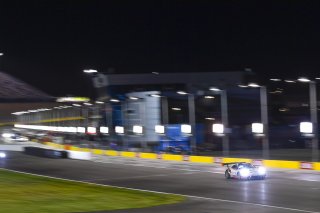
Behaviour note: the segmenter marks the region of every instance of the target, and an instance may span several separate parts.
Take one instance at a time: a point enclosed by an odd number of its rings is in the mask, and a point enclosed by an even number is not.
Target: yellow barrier
[[[190,162],[201,163],[212,163],[214,162],[214,158],[213,157],[201,156],[190,156],[189,159]]]
[[[320,162],[314,162],[313,165],[314,170],[316,170],[320,171]]]
[[[183,156],[181,155],[164,154],[162,154],[162,158],[163,160],[176,161],[183,161]]]
[[[72,146],[68,148],[71,150],[74,151],[80,151],[80,148],[75,146]]]
[[[118,151],[111,150],[107,150],[106,152],[105,150],[105,154],[109,156],[118,156]]]
[[[300,161],[289,161],[273,160],[263,160],[263,162],[264,166],[272,168],[279,168],[296,169],[300,169]]]
[[[58,149],[64,149],[64,145],[54,143],[50,142],[44,142],[44,144],[55,148]]]
[[[140,158],[149,159],[157,159],[157,154],[153,153],[140,153]]]
[[[93,149],[92,152],[93,154],[98,155],[103,155],[105,151],[103,150],[97,149]]]
[[[222,161],[222,163],[226,163],[237,162],[244,162],[251,163],[252,161],[252,159],[240,158],[223,158]]]
[[[136,153],[134,152],[121,152],[121,156],[123,157],[127,157],[131,158],[136,157]]]
[[[75,146],[71,146],[67,145],[69,150],[78,151],[93,152],[91,153],[100,155],[104,154],[110,156],[119,156],[119,152],[121,157],[128,157],[132,158],[137,157],[137,153],[133,152],[120,152],[112,150],[101,150],[97,149],[81,148]],[[263,160],[263,165],[267,167],[274,168],[300,169],[301,161],[292,161],[270,160]],[[192,162],[201,163],[214,163],[214,157],[202,156],[189,156],[188,161]],[[161,156],[162,160],[177,161],[181,161],[185,160],[183,155],[162,154]],[[225,158],[221,157],[222,163],[239,162],[245,162],[252,163],[253,161],[252,159],[242,158]],[[152,159],[157,159],[158,155],[154,153],[139,153],[139,158]],[[64,145],[58,144],[51,142],[44,142],[45,145],[51,146],[60,149],[64,149],[67,147]],[[320,171],[320,162],[313,162],[313,170],[317,170]]]
[[[78,152],[79,151],[86,152],[91,152],[93,151],[89,148],[79,148]]]

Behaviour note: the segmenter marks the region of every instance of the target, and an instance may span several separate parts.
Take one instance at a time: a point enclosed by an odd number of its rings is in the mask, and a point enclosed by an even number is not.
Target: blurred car
[[[25,142],[29,141],[28,137],[23,136],[15,133],[3,133],[2,136],[4,142]]]
[[[225,178],[228,179],[234,178],[239,179],[244,179],[248,180],[253,179],[265,179],[266,177],[266,168],[262,166],[257,166],[250,164],[252,163],[240,162],[231,162],[233,163],[228,163],[222,164],[227,167],[226,171],[225,172]]]

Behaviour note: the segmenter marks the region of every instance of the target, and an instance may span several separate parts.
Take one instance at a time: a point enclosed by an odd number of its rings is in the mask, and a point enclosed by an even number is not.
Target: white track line
[[[86,182],[82,181],[68,179],[49,176],[36,174],[25,172],[18,171],[4,168],[0,168],[0,170],[12,171],[13,172],[30,175],[33,175],[41,177],[49,178],[66,181],[86,184],[98,186],[111,187],[122,189],[125,189],[139,191],[154,193],[162,194],[175,195],[182,196],[190,198],[205,200],[212,201],[230,203],[234,203],[239,204],[256,206],[263,207],[272,208],[291,211],[309,213],[320,213],[320,212],[292,208],[277,206],[263,204],[246,202],[230,200],[221,199],[196,196],[181,194],[171,193],[156,191],[148,190],[138,189],[127,187],[116,186],[103,184],[99,184],[90,182]]]

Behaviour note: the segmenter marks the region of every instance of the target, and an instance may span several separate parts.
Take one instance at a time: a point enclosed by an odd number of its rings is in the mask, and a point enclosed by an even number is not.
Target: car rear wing
[[[223,166],[227,166],[227,168],[231,167],[229,166],[232,165],[230,166],[242,163],[247,163],[245,162],[231,162],[227,163],[222,163]]]

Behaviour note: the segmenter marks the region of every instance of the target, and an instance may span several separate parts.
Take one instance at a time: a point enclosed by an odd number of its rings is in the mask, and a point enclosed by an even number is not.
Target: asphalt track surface
[[[300,212],[320,212],[320,173],[313,171],[283,170],[275,171],[277,170],[269,171],[268,179],[264,180],[241,181],[237,180],[225,180],[223,174],[224,168],[220,166],[187,163],[183,162],[165,162],[157,160],[129,159],[118,157],[95,157],[93,161],[84,161],[65,159],[55,159],[43,158],[26,155],[20,152],[8,152],[8,156],[6,160],[0,162],[0,167],[30,173],[101,184],[162,192],[179,194],[188,196],[188,199],[183,203],[143,209],[114,211],[111,212],[142,213],[150,212],[155,213],[162,212],[171,213],[182,212],[186,213],[237,212],[261,212],[265,213]]]

